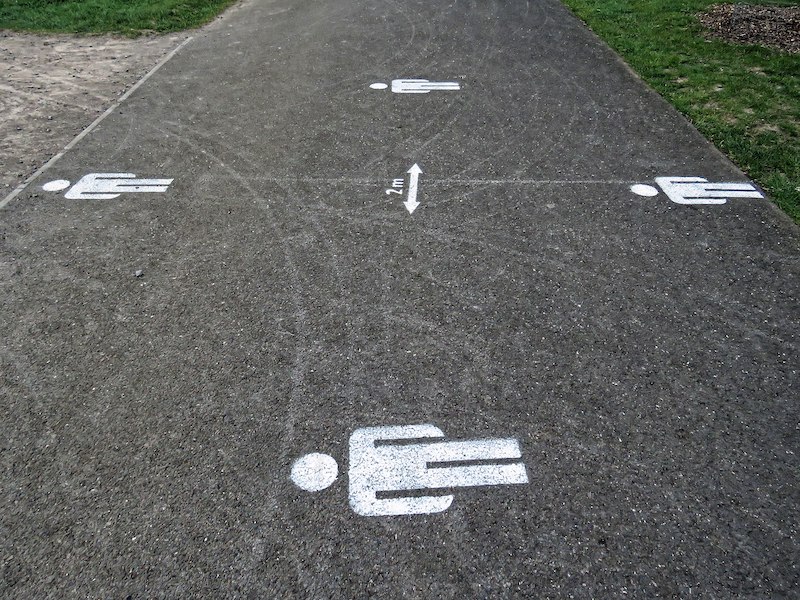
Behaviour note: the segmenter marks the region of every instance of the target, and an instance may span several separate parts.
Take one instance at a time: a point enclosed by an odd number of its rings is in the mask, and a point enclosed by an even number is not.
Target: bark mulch
[[[800,53],[800,7],[758,6],[735,4],[717,4],[710,7],[708,11],[698,16],[711,37],[738,44],[753,44],[767,47],[794,54]]]

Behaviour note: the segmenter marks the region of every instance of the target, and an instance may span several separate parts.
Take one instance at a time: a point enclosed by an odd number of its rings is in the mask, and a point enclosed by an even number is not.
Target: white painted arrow
[[[415,163],[407,172],[410,176],[408,196],[407,200],[404,204],[409,213],[412,214],[419,205],[417,201],[418,185],[419,176],[422,172],[421,168]]]

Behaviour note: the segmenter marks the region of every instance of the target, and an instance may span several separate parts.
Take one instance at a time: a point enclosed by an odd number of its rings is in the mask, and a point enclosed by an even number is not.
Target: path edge
[[[47,162],[13,190],[0,203],[0,210],[4,209],[18,196],[28,188],[30,184],[56,163],[70,150],[89,134],[107,117],[111,114],[135,92],[194,38],[194,36],[189,36],[165,56],[147,73],[120,97],[104,112],[67,144],[61,151],[51,158]]]

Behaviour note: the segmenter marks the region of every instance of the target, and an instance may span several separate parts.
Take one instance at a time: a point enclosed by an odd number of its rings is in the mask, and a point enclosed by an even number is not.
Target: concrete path
[[[792,596],[798,583],[798,375],[800,232],[746,178],[646,86],[557,2],[336,0],[327,2],[248,1],[192,40],[0,213],[2,470],[0,595],[16,598],[712,598]]]

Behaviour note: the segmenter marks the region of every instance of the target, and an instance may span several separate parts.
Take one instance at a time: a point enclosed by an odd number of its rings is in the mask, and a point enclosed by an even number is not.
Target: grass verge
[[[765,189],[776,203],[800,224],[800,55],[791,55],[756,46],[744,46],[706,39],[696,16],[720,0],[564,0],[574,13],[621,55],[642,78],[680,111],[709,139],[749,176]],[[796,0],[764,2],[753,0],[751,4],[797,6]]]
[[[236,0],[0,0],[0,28],[19,31],[91,34],[116,33],[133,37],[147,33],[165,33],[197,27],[207,23]]]

